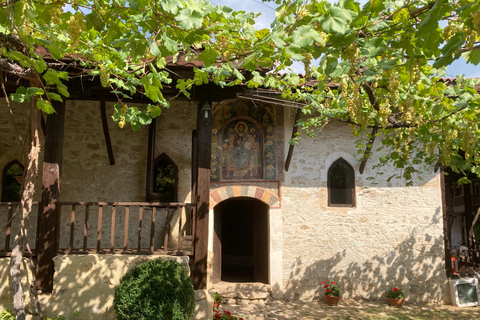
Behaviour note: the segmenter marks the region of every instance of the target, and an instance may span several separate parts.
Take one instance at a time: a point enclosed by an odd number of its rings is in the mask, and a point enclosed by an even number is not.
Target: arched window
[[[349,163],[342,158],[338,158],[330,167],[328,173],[328,188],[329,206],[340,206],[355,207],[355,181],[354,170]]]
[[[153,190],[156,195],[158,200],[162,202],[177,202],[177,193],[178,169],[174,162],[164,153],[163,153],[156,158],[154,168],[154,182]]]
[[[21,191],[22,179],[24,171],[24,167],[18,160],[13,160],[5,166],[3,170],[2,179],[2,196],[1,200],[4,202],[16,202],[20,201],[21,197]]]

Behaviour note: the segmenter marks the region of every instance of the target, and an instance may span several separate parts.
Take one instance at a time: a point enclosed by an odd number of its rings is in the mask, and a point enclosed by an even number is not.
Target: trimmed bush
[[[119,320],[190,320],[193,315],[195,304],[195,298],[193,285],[184,267],[177,262],[172,260],[155,259],[141,264],[128,271],[120,280],[120,284],[115,288],[114,305]]]

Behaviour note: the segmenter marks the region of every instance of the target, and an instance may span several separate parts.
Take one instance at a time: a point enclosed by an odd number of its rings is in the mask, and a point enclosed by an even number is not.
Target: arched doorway
[[[214,207],[214,233],[213,248],[214,252],[213,275],[213,282],[223,281],[232,282],[260,282],[268,284],[269,256],[269,248],[268,241],[269,237],[268,218],[269,206],[258,199],[245,197],[235,197],[223,201]]]

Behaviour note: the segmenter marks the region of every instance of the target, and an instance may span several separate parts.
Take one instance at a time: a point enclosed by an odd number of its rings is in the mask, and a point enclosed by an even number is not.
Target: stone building
[[[76,299],[85,283],[78,280],[84,272],[95,270],[95,264],[112,254],[127,253],[138,258],[140,253],[190,255],[193,270],[201,270],[192,254],[192,243],[196,237],[202,238],[207,252],[207,289],[222,283],[264,283],[274,298],[295,299],[323,299],[323,281],[334,281],[342,287],[344,299],[381,299],[390,287],[400,287],[411,302],[448,303],[448,285],[444,230],[445,216],[442,199],[443,175],[433,167],[422,167],[423,174],[415,178],[413,186],[406,187],[400,170],[388,165],[377,167],[382,152],[374,152],[363,172],[359,170],[361,160],[349,125],[334,121],[324,127],[319,136],[312,138],[305,136],[294,147],[289,144],[299,112],[294,104],[259,101],[236,91],[223,95],[208,91],[192,101],[177,99],[149,126],[142,126],[135,133],[129,128],[120,129],[117,123],[101,114],[113,109],[113,102],[102,100],[96,94],[80,94],[65,102],[62,137],[56,144],[62,149],[59,163],[61,178],[54,201],[57,205],[53,251],[56,272],[53,276],[53,295],[69,297],[70,309],[95,309],[99,313],[111,314],[111,299],[107,297],[80,304]],[[28,148],[20,143],[19,136],[24,137],[28,124],[28,107],[13,103],[12,116],[3,100],[0,104],[0,167],[3,171],[0,213],[0,226],[4,226],[9,219],[9,202],[19,201],[6,195],[6,186],[21,182],[21,169],[26,167]],[[41,162],[29,237],[31,248],[36,249],[35,237],[39,231],[38,212],[45,212],[42,196],[42,177],[46,174]],[[124,259],[97,267],[103,274],[90,288],[99,285],[111,291],[119,277],[112,271],[128,266]],[[198,190],[208,185],[203,217],[209,217],[205,229],[200,229],[193,210],[202,196]],[[0,234],[0,253],[8,257],[18,222],[13,220],[9,239]],[[199,139],[199,117],[210,119],[205,140]],[[5,305],[9,297],[7,281],[2,277],[0,299]],[[202,145],[206,147],[207,166],[200,164]],[[2,275],[7,273],[8,260],[2,257],[0,264]],[[42,145],[48,146],[49,117]],[[146,107],[140,99],[131,106]],[[68,267],[78,271],[62,273]]]

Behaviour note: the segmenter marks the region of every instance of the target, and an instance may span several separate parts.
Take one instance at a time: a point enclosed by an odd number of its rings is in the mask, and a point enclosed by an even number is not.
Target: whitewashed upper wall
[[[385,180],[391,175],[403,172],[388,166],[377,169],[371,169],[379,155],[374,153],[362,175],[358,170],[360,163],[350,126],[337,122],[326,126],[319,137],[313,138],[303,137],[295,147],[289,171],[285,175],[285,181],[282,185],[283,236],[284,240],[283,259],[283,284],[286,298],[298,297],[308,299],[324,295],[322,281],[335,281],[343,288],[345,297],[381,298],[389,287],[400,287],[411,300],[442,303],[447,295],[444,259],[444,246],[441,191],[439,175],[433,172],[433,168],[411,187],[407,187],[402,179],[394,179],[389,183]],[[348,161],[355,170],[355,180],[356,208],[328,207],[327,180],[328,167],[340,156]],[[293,112],[285,116],[286,142],[290,136],[294,119]],[[381,144],[375,143],[374,151]]]

